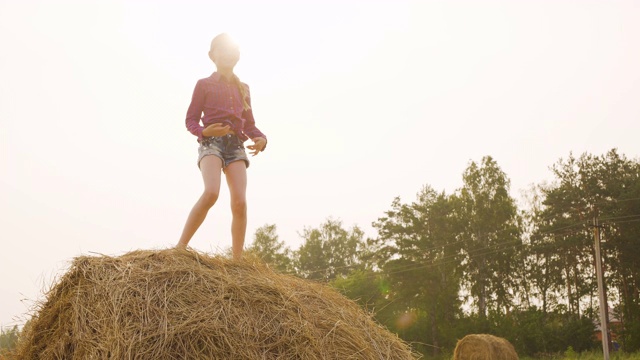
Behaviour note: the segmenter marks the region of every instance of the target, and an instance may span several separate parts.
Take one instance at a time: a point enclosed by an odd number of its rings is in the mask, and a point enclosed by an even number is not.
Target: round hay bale
[[[16,350],[17,359],[413,359],[417,357],[407,344],[379,325],[354,302],[325,285],[274,272],[256,258],[233,261],[227,258],[209,256],[195,250],[136,250],[118,257],[102,256],[74,258],[70,268],[50,290],[21,335]]]
[[[469,334],[457,342],[453,357],[456,360],[517,360],[518,356],[512,344],[506,339],[487,334]]]

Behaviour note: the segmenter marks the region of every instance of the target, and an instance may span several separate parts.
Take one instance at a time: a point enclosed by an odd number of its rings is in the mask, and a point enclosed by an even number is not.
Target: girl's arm
[[[244,128],[243,131],[249,138],[253,139],[261,137],[265,139],[265,147],[266,149],[266,141],[267,139],[265,135],[256,127],[251,105],[251,98],[249,94],[247,102],[250,107],[248,110],[244,110],[242,116],[245,120]],[[263,148],[262,151],[265,149]]]
[[[205,92],[204,85],[200,79],[196,84],[195,88],[193,93],[191,102],[187,111],[186,120],[185,119],[186,126],[189,132],[198,137],[198,140],[202,140],[203,136],[202,132],[204,128],[200,124],[203,108],[204,110]]]

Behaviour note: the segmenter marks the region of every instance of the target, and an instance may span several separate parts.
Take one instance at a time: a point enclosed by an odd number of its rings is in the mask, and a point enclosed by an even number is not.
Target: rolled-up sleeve
[[[185,119],[186,126],[189,132],[198,137],[198,140],[201,140],[203,136],[202,132],[204,128],[200,123],[201,118],[204,107],[205,97],[205,85],[200,79],[196,84],[195,88],[193,93],[191,102],[187,111],[186,120]]]

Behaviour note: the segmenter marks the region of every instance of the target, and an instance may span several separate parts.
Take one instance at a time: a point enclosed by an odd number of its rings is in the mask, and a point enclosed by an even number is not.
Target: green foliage
[[[602,360],[603,356],[602,351],[593,351],[583,352],[579,353],[575,352],[575,357],[572,359],[588,360]],[[548,360],[566,360],[571,359],[565,355],[566,351],[565,352],[554,354],[547,354],[543,356],[534,357],[524,356],[520,356],[520,360],[524,360],[543,359]],[[614,352],[610,354],[610,360],[640,360],[640,353],[628,353]],[[569,353],[568,355],[573,356],[573,353]]]
[[[351,299],[355,300],[362,307],[368,311],[373,312],[377,311],[385,304],[387,295],[389,294],[389,287],[388,283],[384,278],[382,273],[376,272],[369,270],[355,270],[348,275],[343,277],[339,277],[333,280],[330,284],[344,295]]]
[[[355,225],[350,231],[344,229],[340,220],[328,219],[318,228],[305,228],[303,234],[304,242],[295,254],[295,267],[298,275],[308,279],[329,281],[348,274],[352,271],[360,268],[362,254],[366,252],[364,239],[364,232]]]
[[[416,201],[410,204],[402,204],[397,197],[392,204],[392,209],[386,212],[386,216],[379,219],[373,225],[378,229],[379,237],[370,241],[377,267],[383,270],[389,280],[390,288],[388,300],[394,304],[394,311],[384,319],[388,327],[395,330],[406,340],[427,344],[432,355],[438,355],[444,346],[449,347],[454,345],[450,330],[450,325],[458,315],[460,302],[458,295],[461,278],[459,252],[460,248],[456,243],[451,214],[453,205],[450,198],[444,194],[435,192],[432,188],[426,186],[418,193]]]
[[[627,321],[621,333],[621,344],[624,350],[631,352],[635,351],[639,351],[640,345],[640,321]],[[638,317],[633,317],[636,319]]]
[[[598,343],[594,341],[594,326],[591,319],[584,317],[579,318],[572,314],[555,312],[545,314],[539,309],[534,307],[524,310],[516,310],[506,315],[499,312],[490,312],[487,317],[483,317],[478,314],[473,314],[461,319],[458,325],[459,338],[472,333],[487,333],[505,338],[513,344],[518,354],[541,356],[545,354],[560,353],[570,347],[579,352],[591,350],[597,347]]]
[[[465,256],[463,269],[467,286],[479,314],[484,317],[488,310],[507,309],[512,306],[512,297],[517,287],[517,282],[514,276],[516,268],[520,267],[518,252],[518,246],[521,242],[521,225],[515,201],[509,194],[509,180],[492,157],[486,156],[479,165],[472,161],[463,174],[464,185],[456,194],[457,237],[464,242],[463,252]]]
[[[14,326],[12,329],[7,330],[0,328],[0,355],[5,355],[9,354],[9,352],[13,350],[18,339],[19,333],[18,327]]]
[[[569,346],[565,352],[564,353],[564,358],[567,359],[576,359],[578,358],[578,354],[575,351],[572,346]]]
[[[293,272],[293,266],[291,256],[291,252],[285,245],[284,241],[280,241],[277,233],[276,224],[269,225],[267,224],[257,229],[255,234],[253,243],[247,250],[247,252],[255,254],[268,264],[272,265],[277,270],[281,272],[288,273]]]
[[[541,188],[544,199],[541,206],[533,210],[532,220],[536,223],[531,239],[529,260],[540,270],[531,274],[539,290],[547,294],[559,293],[568,299],[568,310],[576,315],[586,311],[592,311],[590,299],[596,295],[596,285],[593,263],[593,221],[598,218],[604,226],[604,242],[602,248],[605,260],[609,265],[606,283],[618,288],[621,295],[622,311],[626,320],[638,321],[638,285],[640,281],[640,237],[638,237],[640,212],[640,164],[620,156],[615,149],[602,156],[584,154],[577,158],[572,155],[557,162],[552,168],[557,181]]]

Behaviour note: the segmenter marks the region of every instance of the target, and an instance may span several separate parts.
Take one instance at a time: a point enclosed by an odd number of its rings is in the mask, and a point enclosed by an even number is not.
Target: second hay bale
[[[507,340],[503,338],[487,334],[470,334],[458,341],[454,353],[453,360],[518,360],[518,356],[512,344]]]

